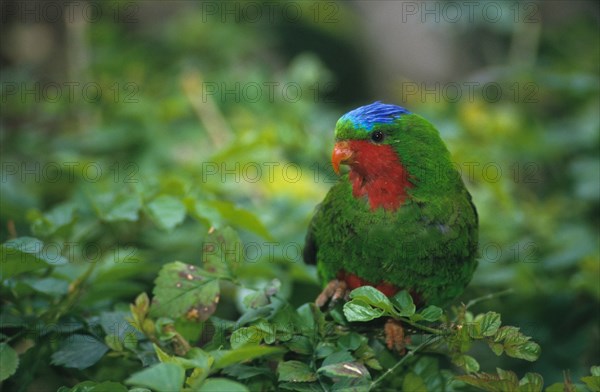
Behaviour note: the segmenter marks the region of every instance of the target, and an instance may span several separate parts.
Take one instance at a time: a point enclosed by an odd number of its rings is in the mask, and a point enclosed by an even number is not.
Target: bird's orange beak
[[[335,173],[339,175],[339,168],[340,164],[346,164],[352,162],[353,155],[353,151],[350,147],[348,141],[342,141],[336,143],[333,150],[332,159],[332,165]]]

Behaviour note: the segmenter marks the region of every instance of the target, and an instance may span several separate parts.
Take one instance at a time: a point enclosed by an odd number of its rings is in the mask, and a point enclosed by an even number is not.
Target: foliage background
[[[431,15],[417,2],[299,2],[278,4],[270,17],[264,3],[175,2],[167,4],[148,2],[93,3],[96,16],[65,12],[57,19],[40,2],[2,3],[1,74],[2,92],[1,125],[2,163],[0,234],[2,242],[21,236],[37,237],[47,245],[40,257],[56,268],[47,269],[29,260],[20,271],[7,272],[3,259],[1,336],[20,354],[20,368],[5,384],[23,390],[51,390],[87,379],[123,379],[142,366],[131,358],[106,358],[83,372],[48,364],[67,327],[92,320],[102,323],[110,312],[124,311],[140,292],[150,292],[161,265],[176,260],[199,262],[202,242],[210,226],[238,228],[244,242],[262,246],[244,276],[258,286],[276,277],[282,281],[282,295],[296,306],[313,300],[320,289],[313,269],[304,266],[297,252],[313,210],[334,180],[328,164],[334,123],[345,110],[376,100],[398,103],[426,117],[438,127],[472,193],[480,215],[481,262],[464,300],[512,287],[515,293],[486,302],[481,310],[492,309],[540,343],[543,355],[534,363],[488,356],[480,361],[483,369],[501,368],[542,373],[547,385],[563,380],[563,369],[576,381],[600,361],[600,269],[598,228],[600,212],[598,3],[592,2],[477,2],[477,10],[491,3],[504,13],[499,20],[476,11],[472,19],[464,12],[457,21],[445,2],[429,2]],[[220,318],[237,314],[235,296],[219,305]],[[276,242],[274,256],[265,251],[264,242]],[[101,97],[84,86],[98,86]],[[23,12],[26,3],[34,12]]]

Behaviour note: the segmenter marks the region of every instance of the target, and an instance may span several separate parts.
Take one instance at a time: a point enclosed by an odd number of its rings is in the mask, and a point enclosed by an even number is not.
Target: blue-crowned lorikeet
[[[338,300],[349,290],[365,285],[372,285],[390,297],[400,290],[408,290],[418,305],[441,305],[458,296],[469,282],[477,265],[476,256],[478,240],[478,217],[470,195],[450,159],[450,155],[436,128],[425,119],[399,106],[377,102],[348,112],[339,119],[335,128],[335,145],[332,157],[333,168],[337,174],[342,163],[350,168],[331,189],[317,210],[309,226],[304,253],[306,263],[316,263],[319,275],[327,285],[316,301],[322,307],[329,299]]]

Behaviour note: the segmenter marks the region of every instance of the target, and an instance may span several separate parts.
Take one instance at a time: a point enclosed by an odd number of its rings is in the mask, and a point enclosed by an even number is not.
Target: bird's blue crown
[[[411,114],[408,110],[397,105],[385,104],[378,101],[369,105],[363,106],[353,110],[343,115],[339,121],[349,120],[353,123],[355,127],[364,128],[370,132],[375,124],[390,124],[396,119],[405,114]]]

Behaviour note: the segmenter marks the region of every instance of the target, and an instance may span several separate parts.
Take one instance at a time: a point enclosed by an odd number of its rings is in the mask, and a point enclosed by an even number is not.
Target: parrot
[[[303,256],[305,263],[315,264],[324,288],[315,301],[318,307],[346,298],[351,290],[366,285],[374,287],[389,297],[402,290],[408,291],[417,306],[431,305],[442,306],[461,294],[471,279],[477,266],[478,230],[478,214],[459,172],[451,160],[450,154],[437,129],[426,119],[402,107],[378,101],[353,110],[340,117],[335,126],[335,141],[331,161],[333,168],[339,179],[316,208],[307,231]],[[401,347],[398,337],[404,336],[401,330],[387,339],[388,347]],[[340,165],[347,165],[350,171],[340,176]]]

